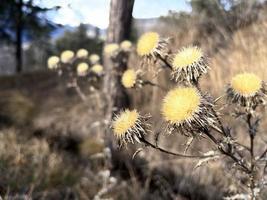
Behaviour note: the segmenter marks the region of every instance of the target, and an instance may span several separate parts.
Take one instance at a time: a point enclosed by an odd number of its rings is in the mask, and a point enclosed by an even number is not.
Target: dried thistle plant
[[[143,63],[161,61],[163,69],[171,69],[171,78],[175,80],[177,86],[169,91],[163,100],[161,110],[163,118],[167,123],[168,131],[181,133],[189,137],[188,143],[185,152],[195,137],[209,139],[213,145],[212,149],[207,149],[207,153],[196,155],[189,155],[182,153],[176,153],[160,147],[146,139],[149,131],[153,132],[153,130],[147,128],[147,119],[142,117],[136,110],[126,110],[121,112],[120,115],[116,116],[112,124],[114,134],[122,144],[137,142],[168,154],[183,158],[199,159],[197,166],[198,167],[210,160],[218,160],[225,161],[226,168],[235,169],[235,173],[231,177],[238,182],[242,179],[241,185],[238,189],[235,194],[229,195],[224,199],[258,199],[261,192],[267,183],[266,168],[267,164],[266,159],[267,149],[263,150],[261,154],[256,154],[255,149],[256,144],[255,139],[258,135],[258,131],[261,120],[259,116],[263,109],[256,109],[259,107],[264,107],[266,99],[266,87],[264,82],[259,77],[252,73],[245,73],[236,75],[227,87],[227,105],[235,105],[236,110],[232,111],[237,115],[241,117],[247,125],[249,144],[241,144],[235,134],[231,124],[223,124],[220,115],[215,107],[217,101],[212,98],[210,94],[203,92],[199,85],[199,78],[208,72],[210,68],[207,59],[201,49],[195,46],[186,47],[178,50],[176,54],[169,53],[167,40],[163,39],[155,31],[143,34],[138,41],[136,50]],[[130,69],[124,72],[122,76],[121,83],[125,88],[133,88],[142,83],[142,77],[137,74],[134,70]],[[167,130],[163,129],[162,133]],[[263,174],[261,178],[259,174]]]
[[[61,53],[60,56],[61,57],[55,56],[48,57],[47,64],[49,70],[57,72],[60,77],[65,77],[67,82],[66,85],[69,88],[73,88],[81,99],[83,102],[87,99],[86,95],[81,89],[79,82],[81,80],[86,80],[90,83],[92,88],[93,82],[98,81],[100,77],[104,75],[104,69],[100,62],[101,58],[97,54],[93,54],[89,55],[88,51],[85,49],[80,49],[75,53],[70,50],[66,50]]]

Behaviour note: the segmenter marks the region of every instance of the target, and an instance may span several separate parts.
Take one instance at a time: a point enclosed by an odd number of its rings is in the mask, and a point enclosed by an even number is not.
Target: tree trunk
[[[104,63],[106,71],[107,72],[104,81],[104,90],[106,98],[108,105],[107,104],[106,114],[107,120],[111,120],[113,112],[117,112],[125,108],[129,107],[129,99],[127,94],[120,81],[121,77],[121,73],[127,68],[127,63],[123,62],[117,66],[112,62],[110,58],[104,57]],[[134,0],[111,0],[110,7],[109,27],[108,30],[106,43],[118,43],[124,40],[129,38],[131,29],[132,16],[132,12],[134,3]]]
[[[132,14],[134,2],[134,0],[111,0],[110,6],[109,25],[107,36],[107,43],[118,43],[122,41],[122,40],[129,39],[131,28],[132,18]]]
[[[22,71],[22,10],[23,2],[24,1],[20,0],[19,1],[17,5],[17,11],[16,26],[16,72],[19,73]]]

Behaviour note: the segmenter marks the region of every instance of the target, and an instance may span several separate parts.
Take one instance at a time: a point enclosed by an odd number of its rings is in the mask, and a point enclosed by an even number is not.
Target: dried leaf
[[[250,197],[250,195],[246,194],[235,194],[235,195],[227,197],[224,197],[224,200],[248,200]]]
[[[195,170],[201,166],[208,163],[209,161],[213,161],[219,158],[221,156],[215,152],[217,151],[209,151],[205,153],[202,155],[207,156],[211,156],[209,157],[200,159],[196,165],[195,166],[193,170]]]
[[[194,139],[194,137],[189,137],[185,145],[186,145],[184,152],[184,154],[185,154],[191,145]]]
[[[143,151],[143,148],[138,148],[133,155],[132,158],[133,160],[136,156],[136,155],[142,151]]]

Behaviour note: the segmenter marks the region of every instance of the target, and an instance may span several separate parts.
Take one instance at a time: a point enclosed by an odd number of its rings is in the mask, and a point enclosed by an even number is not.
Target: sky
[[[60,10],[56,12],[51,12],[48,14],[48,18],[58,24],[76,26],[82,23],[89,23],[103,29],[108,27],[109,8],[110,0],[37,0],[36,2],[37,4],[48,8],[56,6],[61,6]],[[187,2],[187,0],[135,0],[133,15],[134,18],[152,18],[161,16],[167,14],[169,10],[180,11],[190,11],[190,7]]]

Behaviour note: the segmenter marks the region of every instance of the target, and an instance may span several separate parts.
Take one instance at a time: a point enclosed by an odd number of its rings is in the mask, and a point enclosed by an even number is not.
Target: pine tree
[[[55,28],[55,24],[46,19],[44,15],[47,12],[51,10],[59,9],[59,7],[49,8],[43,8],[35,4],[33,0],[24,1],[22,0],[1,0],[0,7],[0,39],[15,45],[16,51],[15,55],[16,61],[16,72],[19,73],[22,71],[22,65],[23,61],[22,54],[22,48],[23,40],[30,40],[36,38],[44,37],[48,37],[50,32]]]

